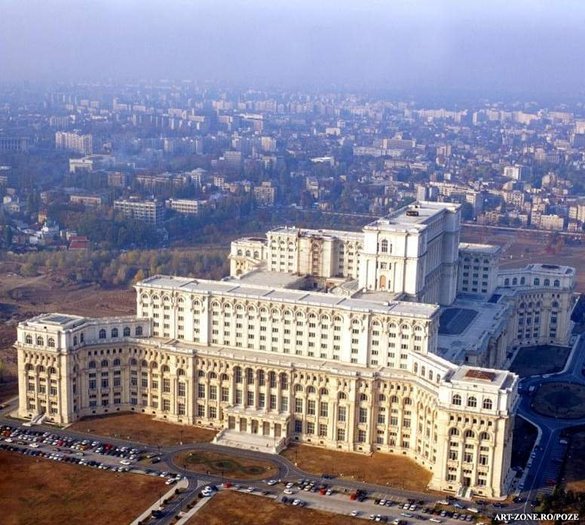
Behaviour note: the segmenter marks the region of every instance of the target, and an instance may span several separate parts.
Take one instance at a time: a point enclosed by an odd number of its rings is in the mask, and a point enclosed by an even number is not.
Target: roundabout
[[[198,473],[240,480],[258,480],[277,477],[279,471],[278,466],[271,461],[245,457],[240,455],[199,450],[187,450],[176,455],[173,459],[174,463],[184,468]]]
[[[535,412],[546,417],[564,419],[580,419],[585,417],[585,386],[578,384],[558,382],[550,382],[542,385],[538,390],[533,400],[532,407]]]

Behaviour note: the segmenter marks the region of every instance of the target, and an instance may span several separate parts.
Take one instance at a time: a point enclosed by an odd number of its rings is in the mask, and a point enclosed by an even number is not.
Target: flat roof
[[[441,203],[422,201],[418,201],[414,203],[394,211],[382,218],[376,220],[365,226],[365,229],[372,229],[394,231],[404,229],[411,229],[422,230],[426,228],[436,216],[443,214],[448,211],[454,211],[460,208],[460,204],[448,203]]]
[[[495,245],[482,244],[472,243],[459,243],[459,250],[485,254],[488,255],[498,255],[501,251],[501,246]]]
[[[517,377],[517,375],[511,372],[504,370],[480,368],[464,365],[456,369],[450,379],[451,382],[470,382],[478,384],[490,385],[502,389],[510,388]]]
[[[471,353],[480,354],[487,351],[490,337],[495,333],[500,331],[507,323],[507,313],[509,309],[509,305],[488,302],[482,297],[466,294],[457,296],[453,304],[447,307],[441,307],[438,342],[436,353],[451,362],[460,364],[465,362],[465,356]]]
[[[325,293],[257,285],[233,280],[219,281],[195,279],[182,277],[158,275],[148,278],[136,284],[136,288],[151,288],[163,290],[173,290],[203,294],[212,294],[255,299],[320,307],[333,307],[345,310],[407,316],[428,319],[438,313],[440,307],[436,305],[398,301],[390,301],[386,302],[364,299],[351,298]]]
[[[325,237],[338,238],[344,240],[363,240],[363,232],[325,229],[313,229],[301,228],[294,226],[280,226],[268,231],[267,236],[272,233],[294,235],[320,237]]]
[[[275,272],[266,270],[264,264],[262,268],[254,269],[240,276],[226,278],[225,281],[232,282],[243,283],[247,285],[254,285],[269,286],[277,288],[299,288],[306,279],[306,275],[296,275],[291,273],[281,272]]]

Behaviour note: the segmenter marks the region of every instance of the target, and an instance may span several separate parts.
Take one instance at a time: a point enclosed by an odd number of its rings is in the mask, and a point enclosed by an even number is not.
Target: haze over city
[[[482,95],[516,93],[532,95],[578,92],[584,88],[585,64],[581,57],[584,46],[585,3],[575,0],[552,2],[536,0],[465,2],[452,0],[390,1],[324,0],[317,2],[221,1],[179,1],[145,0],[21,1],[3,0],[0,6],[0,69],[3,81],[20,80],[42,81],[114,80],[170,78],[235,83],[240,85],[298,87],[342,87],[432,92],[474,92]]]
[[[0,0],[0,504],[2,524],[183,525],[356,525],[365,520],[395,525],[583,523],[585,512],[585,226],[585,1],[524,0],[298,0]]]

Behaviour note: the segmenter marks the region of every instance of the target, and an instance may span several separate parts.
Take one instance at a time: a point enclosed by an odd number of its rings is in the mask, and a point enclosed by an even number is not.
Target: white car
[[[360,513],[360,511],[358,510],[354,510],[349,514],[353,517],[357,517]]]
[[[299,499],[295,499],[292,504],[294,506],[303,506],[304,504],[304,502],[303,501]]]
[[[41,446],[38,443],[34,442],[29,444],[29,447],[34,448],[38,448]]]
[[[132,464],[132,461],[131,461],[127,459],[124,459],[120,460],[120,462],[122,465],[128,466]]]

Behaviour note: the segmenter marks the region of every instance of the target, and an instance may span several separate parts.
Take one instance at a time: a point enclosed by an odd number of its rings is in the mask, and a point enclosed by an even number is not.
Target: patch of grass
[[[524,468],[528,460],[538,434],[536,427],[521,417],[515,417],[513,435],[511,463],[512,467],[520,467]]]
[[[392,486],[408,490],[421,491],[425,489],[431,478],[431,473],[411,459],[400,455],[376,453],[370,456],[353,453],[342,452],[304,445],[292,445],[281,454],[303,470],[318,475],[325,473],[366,482]]]
[[[156,420],[152,417],[144,414],[126,413],[115,414],[90,418],[86,418],[71,425],[68,429],[91,433],[100,436],[132,440],[155,446],[165,446],[176,445],[181,442],[188,443],[210,442],[216,434],[214,430],[182,425]]]
[[[278,469],[276,465],[269,461],[251,459],[225,453],[220,453],[204,451],[188,451],[179,453],[175,457],[175,463],[189,470],[201,473],[207,473],[215,475],[220,475],[227,478],[246,480],[259,479],[274,477],[278,474]]]
[[[585,492],[585,456],[583,452],[585,449],[585,429],[572,434],[564,466],[563,478],[565,479],[565,487],[567,491],[571,490],[575,492]]]
[[[319,525],[357,525],[363,521],[359,518],[355,518],[307,508],[300,508],[282,504],[267,498],[230,491],[222,491],[210,501],[189,521],[188,525],[304,525],[312,524]]]
[[[561,371],[565,365],[571,349],[570,347],[551,346],[550,345],[540,346],[521,348],[518,352],[510,368],[511,371],[523,377],[534,375],[552,373]]]
[[[585,417],[585,387],[581,385],[556,382],[554,383],[547,383],[539,387],[533,401],[533,409],[540,414],[550,417],[557,417],[565,419],[579,419]]]
[[[1,521],[3,525],[52,525],[60,523],[71,525],[124,525],[131,522],[168,489],[162,479],[125,473],[114,473],[32,457],[4,451],[0,451],[0,495]]]

